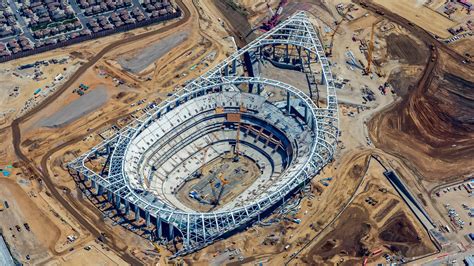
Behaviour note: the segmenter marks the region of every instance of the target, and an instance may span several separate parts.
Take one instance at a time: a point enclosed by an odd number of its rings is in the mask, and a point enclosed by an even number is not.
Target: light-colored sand
[[[423,1],[403,0],[399,0],[395,1],[391,0],[374,0],[374,2],[411,21],[426,30],[443,38],[449,37],[450,35],[447,29],[454,27],[457,23],[438,13],[426,7],[421,3],[419,3]]]

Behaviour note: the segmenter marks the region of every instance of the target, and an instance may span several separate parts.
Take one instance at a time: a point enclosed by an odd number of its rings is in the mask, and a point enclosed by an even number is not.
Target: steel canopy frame
[[[183,238],[183,248],[175,254],[182,255],[199,249],[211,243],[226,233],[250,224],[263,212],[283,201],[285,196],[307,182],[332,160],[336,150],[338,131],[338,120],[337,99],[331,71],[322,46],[315,31],[304,12],[299,12],[255,40],[229,57],[200,77],[196,79],[123,129],[115,136],[105,141],[68,164],[69,168],[82,176],[85,181],[90,180],[97,191],[107,192],[109,200],[114,201],[118,209],[124,202],[126,210],[131,204],[144,213],[148,224],[151,216],[156,220],[157,232],[161,236],[162,223],[166,223],[180,232]],[[266,197],[257,199],[253,204],[228,210],[206,213],[186,212],[169,205],[158,198],[150,199],[147,192],[135,190],[130,184],[125,168],[125,156],[132,141],[152,123],[158,120],[164,114],[183,103],[195,99],[202,95],[222,90],[222,86],[248,84],[278,88],[299,99],[309,111],[310,117],[307,123],[313,133],[313,141],[310,148],[309,158],[296,169],[286,172],[288,181]],[[253,53],[263,46],[287,44],[301,47],[313,54],[320,64],[322,71],[322,79],[326,85],[327,95],[327,108],[318,108],[305,93],[292,86],[281,81],[259,77],[238,76],[236,69],[237,64],[243,65],[242,56],[246,53]],[[106,178],[87,168],[85,164],[88,158],[99,151],[111,148],[109,170]]]

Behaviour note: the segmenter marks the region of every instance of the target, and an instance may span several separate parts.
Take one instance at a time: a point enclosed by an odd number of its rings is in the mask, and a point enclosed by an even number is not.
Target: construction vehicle
[[[218,174],[218,178],[220,181],[220,190],[218,195],[216,199],[215,197],[214,204],[215,205],[219,205],[220,200],[222,196],[224,189],[224,187],[230,182],[226,179],[225,179],[223,174],[222,172]]]
[[[287,4],[288,0],[281,0],[277,8],[276,12],[273,12],[273,11],[267,2],[267,7],[269,8],[271,16],[268,20],[264,22],[260,29],[264,31],[268,31],[274,28],[280,21],[281,16],[283,9],[283,7]]]
[[[340,19],[337,23],[336,21],[336,27],[330,37],[330,43],[326,51],[326,56],[328,57],[332,56],[332,52],[334,37],[336,34],[341,24],[346,17],[348,13],[352,10],[353,6],[354,5],[350,4],[346,7],[347,9],[343,14],[341,20]]]
[[[159,244],[157,244],[154,242],[152,242],[153,246],[154,246],[157,253],[159,254],[160,253],[160,249],[158,245]]]
[[[375,27],[376,23],[373,23],[372,25],[370,39],[368,50],[368,55],[367,59],[368,63],[364,74],[368,75],[371,73],[371,69],[372,57],[374,46],[374,37]]]

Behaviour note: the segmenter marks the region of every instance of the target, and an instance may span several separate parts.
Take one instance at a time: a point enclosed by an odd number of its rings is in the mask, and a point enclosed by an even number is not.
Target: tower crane
[[[365,70],[365,74],[368,75],[370,74],[371,68],[372,57],[374,46],[374,35],[375,27],[376,23],[373,23],[372,25],[370,39],[368,50],[368,56],[367,58],[368,64]]]
[[[336,21],[336,26],[333,32],[330,37],[330,43],[327,51],[326,52],[326,56],[329,57],[332,55],[332,51],[334,38],[341,24],[346,17],[346,16],[352,9],[353,5],[351,4],[350,3],[347,7],[347,9],[343,14],[341,20],[340,19],[337,23]]]
[[[236,162],[239,161],[239,150],[240,134],[240,120],[237,125],[236,140],[236,142],[234,150],[234,156],[233,160]]]

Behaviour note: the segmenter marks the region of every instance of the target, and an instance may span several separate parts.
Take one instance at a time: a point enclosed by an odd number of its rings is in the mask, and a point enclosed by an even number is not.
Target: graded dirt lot
[[[441,52],[439,62],[425,80],[417,84],[409,85],[414,87],[409,95],[405,96],[402,101],[385,112],[374,117],[369,124],[372,139],[378,147],[401,155],[416,164],[422,175],[429,180],[438,180],[461,175],[471,172],[474,161],[472,155],[474,151],[474,126],[471,119],[474,115],[473,108],[474,95],[472,89],[474,85],[473,76],[464,71],[459,63],[449,60],[447,55]],[[404,139],[403,144],[398,141]]]
[[[343,262],[343,265],[353,265],[357,263],[362,263],[363,257],[369,257],[369,263],[381,262],[383,253],[399,253],[405,257],[415,257],[424,255],[435,251],[435,247],[431,242],[426,232],[394,189],[382,174],[384,170],[378,162],[372,159],[369,164],[368,168],[363,169],[361,174],[365,178],[350,205],[345,209],[332,227],[330,231],[326,231],[321,237],[317,238],[292,263],[296,265],[300,262],[306,264],[333,264]],[[382,248],[383,252],[375,256],[369,256],[372,251]]]
[[[103,87],[98,87],[94,89],[68,104],[61,109],[57,112],[46,118],[39,121],[38,126],[43,127],[61,127],[70,123],[91,112],[104,105],[108,98],[106,89]]]
[[[165,37],[158,42],[152,43],[148,46],[141,50],[136,50],[135,53],[128,53],[122,56],[119,56],[118,61],[124,70],[137,74],[146,69],[149,65],[157,60],[174,48],[178,45],[184,42],[188,37],[189,33],[186,31],[181,31]]]
[[[426,30],[443,38],[449,37],[449,32],[446,30],[456,25],[457,23],[438,13],[424,6],[421,1],[401,0],[396,1],[386,0],[374,0],[373,2],[382,6],[394,12],[418,25],[422,28]]]
[[[420,44],[413,39],[408,36],[403,34],[399,34],[391,33],[386,38],[387,47],[387,51],[391,59],[396,60],[400,60],[401,63],[412,65],[421,65],[425,64],[429,56],[428,49],[422,46],[420,48]]]
[[[12,247],[12,252],[16,258],[23,262],[26,262],[26,255],[29,255],[33,261],[39,261],[43,259],[48,255],[47,250],[55,246],[61,234],[60,229],[51,221],[49,217],[44,215],[41,209],[38,208],[29,196],[22,188],[20,185],[13,180],[2,178],[0,180],[1,191],[0,189],[0,200],[8,202],[9,208],[1,212],[0,219],[1,229],[6,240]],[[28,223],[31,231],[26,230],[24,223]]]

